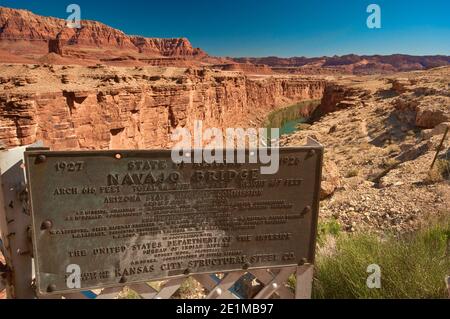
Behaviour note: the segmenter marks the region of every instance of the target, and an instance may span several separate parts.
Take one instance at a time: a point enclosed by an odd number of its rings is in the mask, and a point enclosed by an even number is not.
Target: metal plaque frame
[[[104,177],[104,173],[110,172],[115,162],[118,166],[132,161],[149,160],[155,161],[170,160],[171,151],[167,150],[137,151],[112,150],[108,151],[53,152],[40,149],[30,150],[25,153],[27,175],[31,206],[34,260],[35,264],[37,293],[42,296],[76,292],[92,289],[110,288],[158,280],[183,278],[189,275],[201,275],[214,272],[247,271],[256,271],[269,268],[295,267],[314,263],[323,154],[323,146],[310,139],[307,146],[292,148],[279,148],[280,158],[294,154],[299,156],[310,171],[304,171],[300,166],[283,173],[284,178],[289,176],[296,180],[305,179],[314,184],[308,187],[308,202],[302,212],[308,216],[309,239],[307,243],[295,243],[299,246],[305,246],[306,255],[285,262],[245,263],[234,266],[191,269],[184,267],[155,276],[147,275],[136,278],[116,273],[113,281],[109,276],[103,280],[95,279],[79,288],[66,288],[61,285],[68,276],[68,272],[51,273],[59,267],[57,263],[63,261],[67,264],[79,264],[83,268],[86,264],[75,262],[88,256],[77,256],[76,253],[83,254],[84,244],[76,245],[77,238],[86,245],[87,241],[100,243],[113,242],[112,247],[105,247],[105,254],[114,249],[121,249],[120,240],[106,240],[102,242],[97,237],[73,237],[71,241],[67,239],[56,240],[51,238],[63,237],[70,233],[84,236],[82,232],[77,233],[72,229],[62,229],[65,223],[57,219],[63,216],[67,223],[75,221],[76,213],[83,211],[84,224],[93,223],[96,227],[95,219],[88,219],[87,210],[94,216],[104,208],[98,201],[98,193],[78,195],[83,184],[88,192],[94,187],[97,193],[101,187],[111,187],[106,183],[102,185],[94,174]],[[118,253],[114,258],[105,258],[109,262],[118,263],[131,261],[134,256],[125,258]],[[109,211],[120,206],[120,202],[107,202]],[[87,258],[89,267],[96,266],[95,257]],[[74,256],[62,258],[60,253],[69,250]],[[109,221],[104,225],[115,226],[118,219]],[[133,183],[124,177],[117,186],[124,186],[120,183]],[[79,198],[85,198],[88,203],[84,207]],[[124,172],[123,166],[115,171],[119,175]],[[256,168],[248,164],[244,164],[243,169]],[[88,173],[78,173],[84,169],[93,169]],[[77,227],[83,226],[83,221],[77,220]],[[124,245],[129,248],[130,243],[125,240]],[[298,194],[299,200],[307,195]],[[61,175],[58,166],[66,173]],[[63,181],[73,181],[64,186]],[[111,182],[116,183],[115,174]],[[104,193],[102,199],[109,198]],[[133,186],[126,184],[127,189]],[[198,170],[205,169],[201,165]],[[98,263],[103,266],[105,261]],[[161,172],[166,169],[155,170]],[[195,169],[190,168],[189,173]],[[54,231],[49,237],[50,231]]]

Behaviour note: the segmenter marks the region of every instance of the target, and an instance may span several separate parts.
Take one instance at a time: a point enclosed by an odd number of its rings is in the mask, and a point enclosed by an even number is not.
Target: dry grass
[[[394,144],[390,144],[392,145],[387,146],[385,150],[386,154],[390,155],[393,154],[397,153],[397,154],[401,152],[401,150],[399,146],[400,145]]]
[[[450,161],[445,159],[441,159],[437,160],[433,168],[428,173],[426,180],[426,182],[431,183],[437,183],[449,178],[450,174]]]
[[[359,170],[355,168],[350,170],[349,170],[346,175],[346,178],[350,178],[355,177],[359,175]]]
[[[401,238],[389,237],[383,239],[369,234],[344,234],[336,237],[336,252],[332,255],[317,255],[314,289],[314,298],[446,298],[447,294],[444,279],[450,272],[450,258],[449,254],[450,232],[450,217],[448,213],[445,219],[418,232]],[[366,282],[369,275],[366,268],[373,263],[381,266],[381,289],[368,289]]]
[[[383,158],[382,162],[380,166],[382,167],[380,168],[388,169],[393,168],[399,164],[399,163],[400,162],[393,158]]]

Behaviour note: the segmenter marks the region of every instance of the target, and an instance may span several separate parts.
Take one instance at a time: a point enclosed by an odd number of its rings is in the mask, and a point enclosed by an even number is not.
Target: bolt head
[[[51,221],[47,220],[48,221],[44,221],[41,225],[41,230],[48,230],[52,228],[52,226],[53,226]]]
[[[308,263],[308,259],[306,258],[302,258],[299,263],[299,266],[302,266]]]
[[[55,291],[56,291],[56,285],[52,284],[47,287],[47,292],[51,293]]]
[[[38,155],[36,158],[36,164],[44,163],[46,160],[46,156],[44,155]]]

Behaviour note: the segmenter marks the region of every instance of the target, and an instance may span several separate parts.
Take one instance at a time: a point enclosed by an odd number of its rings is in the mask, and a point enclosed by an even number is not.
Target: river
[[[306,113],[305,112],[304,108],[308,108],[313,109],[320,104],[320,100],[308,100],[277,110],[269,114],[265,123],[265,127],[270,128],[280,128],[280,135],[284,135],[291,134],[298,130],[299,130],[298,125],[305,122],[309,119],[301,115]]]

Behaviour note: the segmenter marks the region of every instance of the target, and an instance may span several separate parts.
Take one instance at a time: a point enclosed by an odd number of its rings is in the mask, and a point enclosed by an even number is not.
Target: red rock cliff
[[[302,100],[321,98],[325,85],[324,81],[292,77],[258,77],[252,78],[236,72],[211,71],[206,69],[160,68],[127,68],[64,66],[4,66],[0,67],[0,142],[7,148],[42,140],[53,149],[74,149],[149,148],[170,146],[170,133],[177,127],[191,128],[195,120],[203,120],[205,127],[255,127],[264,120],[267,113],[278,107],[289,105]]]
[[[156,38],[147,38],[127,35],[123,32],[96,21],[92,21],[82,20],[80,29],[66,27],[66,21],[61,19],[36,15],[29,11],[0,7],[0,41],[27,41],[31,44],[36,44],[58,38],[64,46],[96,47],[100,47],[104,50],[109,49],[129,50],[139,52],[143,52],[158,56],[188,56],[193,57],[207,55],[201,50],[193,47],[187,39],[183,38],[164,39]]]

